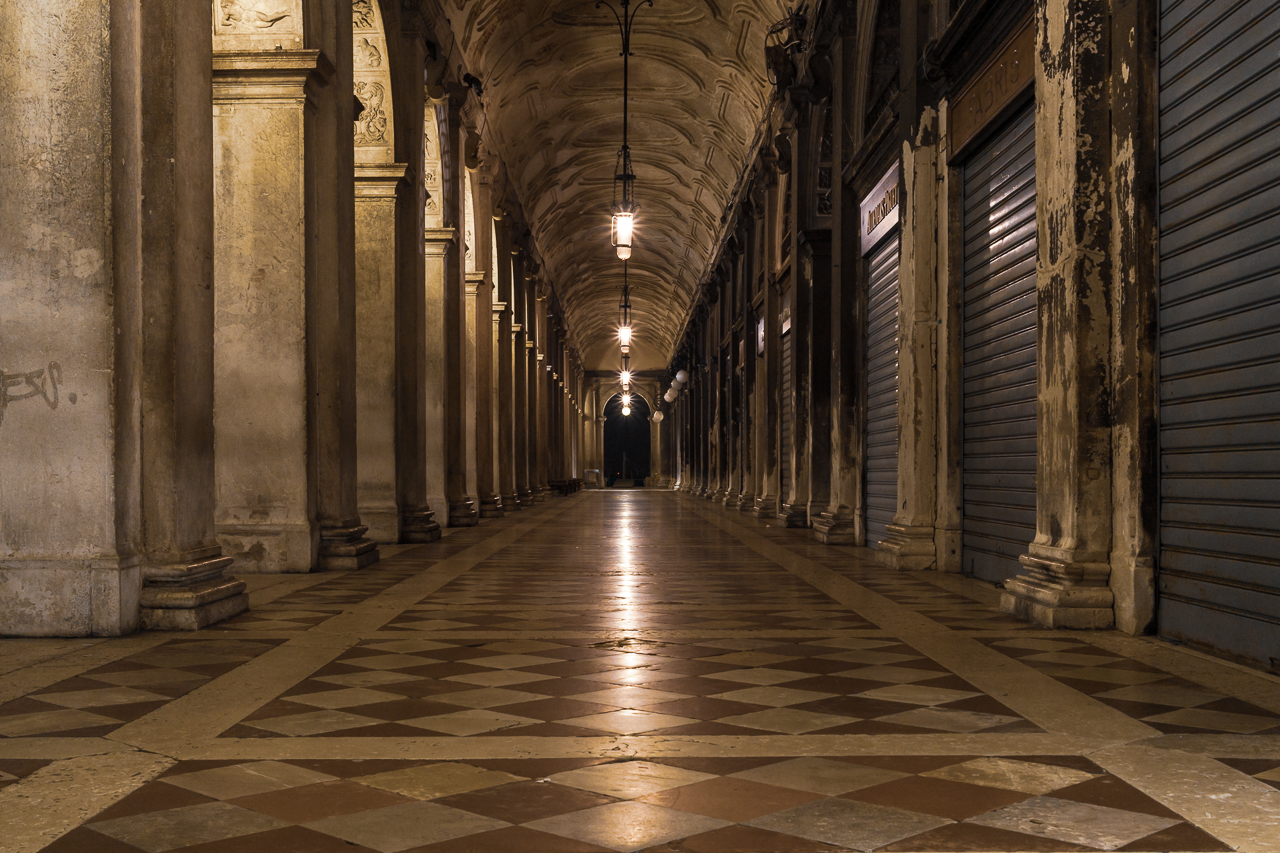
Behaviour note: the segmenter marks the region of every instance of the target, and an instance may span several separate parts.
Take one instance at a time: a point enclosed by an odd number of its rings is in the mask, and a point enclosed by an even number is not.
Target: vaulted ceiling
[[[486,123],[483,136],[505,163],[587,369],[615,369],[620,365],[615,331],[623,267],[608,242],[615,162],[622,135],[622,83],[621,38],[613,13],[590,0],[440,0],[468,69],[483,80]],[[633,37],[630,82],[630,133],[638,204],[636,248],[629,265],[635,316],[634,369],[665,368],[721,230],[721,220],[768,103],[763,44],[768,27],[787,13],[783,0],[656,0],[638,11]]]

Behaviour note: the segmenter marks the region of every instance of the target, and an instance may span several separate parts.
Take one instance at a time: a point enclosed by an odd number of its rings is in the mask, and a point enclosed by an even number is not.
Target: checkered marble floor
[[[924,572],[888,573],[859,549],[823,547],[806,536],[667,492],[583,493],[450,535],[433,545],[391,549],[383,562],[363,571],[258,582],[249,614],[200,632],[90,641],[0,641],[0,651],[33,661],[0,674],[0,811],[7,829],[3,850],[62,853],[599,853],[846,853],[850,851],[1211,851],[1280,849],[1272,829],[1280,824],[1280,680],[1162,644],[1115,634],[1047,631],[1004,617],[981,584]]]

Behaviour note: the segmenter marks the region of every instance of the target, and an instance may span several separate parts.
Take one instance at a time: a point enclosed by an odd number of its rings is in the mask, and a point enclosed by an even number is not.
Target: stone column
[[[397,41],[399,60],[392,64],[396,160],[406,164],[408,180],[399,195],[396,208],[397,252],[395,335],[395,407],[396,499],[400,516],[400,543],[423,543],[437,540],[441,534],[427,495],[427,464],[425,438],[427,432],[426,369],[426,233],[428,204],[439,205],[439,198],[429,199],[428,180],[438,188],[440,174],[435,161],[428,167],[427,146],[439,146],[426,132],[427,111],[422,74],[426,52],[423,17],[401,6],[399,21],[386,24],[387,39]]]
[[[378,560],[376,545],[365,538],[356,505],[353,112],[350,27],[320,22],[312,29],[325,49],[303,47],[299,16],[280,22],[294,31],[238,33],[239,24],[215,21],[214,85],[215,145],[215,421],[219,539],[251,571],[308,571],[314,567],[356,569]]]
[[[772,518],[776,516],[780,491],[778,455],[779,449],[780,385],[780,298],[776,285],[777,217],[773,214],[780,199],[776,170],[768,163],[753,193],[757,218],[761,220],[757,227],[763,242],[759,253],[766,281],[756,307],[764,321],[764,354],[757,358],[757,384],[755,421],[758,426],[755,432],[755,467],[757,479],[757,495],[753,511],[757,518]]]
[[[400,510],[397,493],[396,382],[397,267],[396,197],[404,188],[406,166],[402,164],[358,166],[356,180],[356,270],[357,454],[357,483],[360,517],[369,527],[369,538],[378,543],[400,542]]]
[[[467,424],[467,336],[467,278],[465,261],[466,183],[465,160],[466,132],[461,114],[466,95],[458,93],[448,99],[448,149],[443,161],[445,170],[444,195],[445,224],[455,229],[458,238],[446,247],[444,269],[443,313],[444,335],[444,430],[445,481],[449,526],[474,526],[478,521],[478,514],[468,490],[469,454]]]
[[[497,417],[498,477],[502,504],[505,511],[514,512],[520,509],[516,485],[515,418],[514,410],[515,394],[515,333],[512,320],[514,303],[512,273],[512,256],[510,238],[510,220],[506,217],[496,223],[498,243],[497,256],[497,301],[494,306],[498,329],[497,336]]]
[[[530,316],[528,294],[531,285],[525,274],[525,259],[523,254],[517,254],[513,269],[513,304],[515,312],[513,327],[515,337],[513,342],[514,374],[514,399],[513,403],[515,446],[515,482],[517,505],[521,508],[529,508],[533,503],[533,493],[530,487],[531,455],[529,404],[530,373],[529,366],[530,329],[528,323]]]
[[[533,339],[529,348],[530,404],[531,486],[535,501],[540,503],[545,501],[548,493],[547,477],[548,437],[548,406],[549,374],[545,360],[545,349],[547,345],[547,322],[540,283],[535,283],[530,292],[530,322],[533,332]]]
[[[465,326],[466,358],[466,380],[464,386],[465,407],[464,430],[467,437],[466,488],[468,496],[478,494],[479,457],[478,424],[477,352],[479,343],[480,315],[477,309],[478,290],[483,278],[483,272],[467,272],[466,281]]]
[[[791,286],[792,298],[789,343],[791,350],[792,442],[790,472],[790,483],[782,483],[778,515],[786,527],[807,527],[809,486],[808,454],[810,387],[808,350],[811,331],[809,320],[810,283],[813,269],[812,252],[806,242],[803,226],[807,222],[806,207],[809,200],[807,175],[815,166],[809,162],[811,129],[808,122],[802,120],[789,130],[791,150],[790,184],[791,188]]]
[[[494,276],[497,260],[494,256],[494,227],[492,191],[493,170],[486,168],[477,172],[475,178],[475,213],[474,220],[476,265],[482,276],[477,280],[475,313],[476,391],[476,493],[480,501],[480,517],[495,518],[505,515],[495,475],[495,332],[494,294],[495,282]]]
[[[1109,399],[1111,323],[1110,113],[1108,108],[1110,4],[1104,0],[1050,0],[1037,4],[1036,88],[1037,218],[1039,225],[1037,359],[1038,385],[1037,428],[1037,535],[1021,560],[1028,573],[1007,581],[1001,604],[1007,612],[1054,628],[1104,628],[1113,625],[1113,592],[1109,589],[1112,507],[1112,455]]]
[[[918,570],[932,568],[936,565],[935,528],[937,501],[937,329],[939,320],[936,295],[938,258],[937,247],[938,138],[935,112],[926,106],[916,137],[903,146],[903,175],[905,204],[901,206],[901,239],[899,283],[899,408],[898,509],[879,547],[877,561],[892,568]]]
[[[0,7],[0,109],[6,115],[38,115],[38,124],[0,139],[0,222],[0,302],[6,313],[0,346],[0,518],[0,632],[23,636],[118,636],[144,627],[194,629],[245,610],[244,585],[223,575],[231,560],[222,556],[213,525],[212,394],[212,207],[209,8],[107,4],[69,11],[63,4],[40,2]]]
[[[427,228],[425,232],[424,326],[425,332],[424,416],[426,427],[423,434],[425,485],[428,501],[433,505],[447,507],[446,487],[445,402],[446,391],[445,356],[445,317],[444,294],[446,279],[446,259],[457,232],[451,228]],[[448,514],[444,516],[447,525]]]
[[[830,497],[832,430],[831,384],[832,366],[832,326],[830,319],[832,292],[832,237],[830,229],[813,229],[803,233],[806,249],[804,263],[809,264],[809,312],[805,325],[810,331],[806,354],[810,386],[806,468],[810,484],[807,502],[808,517],[815,526],[815,534],[821,541],[822,535],[816,528],[819,515],[828,508]]]

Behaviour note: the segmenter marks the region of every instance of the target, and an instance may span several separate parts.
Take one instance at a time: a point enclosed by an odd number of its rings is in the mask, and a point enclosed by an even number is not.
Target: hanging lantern
[[[622,409],[622,413],[624,417],[629,417],[631,413],[631,407],[624,405]]]

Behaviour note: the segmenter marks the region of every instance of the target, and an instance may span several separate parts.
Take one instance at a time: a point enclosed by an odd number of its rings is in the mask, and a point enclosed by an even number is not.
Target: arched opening
[[[605,406],[604,443],[604,474],[606,485],[624,484],[628,481],[641,486],[650,473],[651,459],[651,408],[641,395],[632,392],[629,398],[630,414],[624,416],[622,394],[617,394],[610,398]]]

